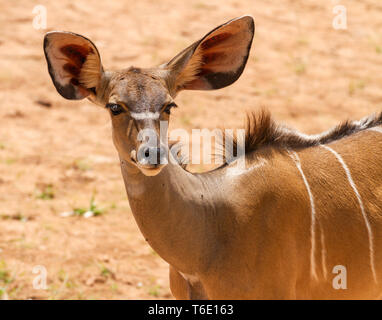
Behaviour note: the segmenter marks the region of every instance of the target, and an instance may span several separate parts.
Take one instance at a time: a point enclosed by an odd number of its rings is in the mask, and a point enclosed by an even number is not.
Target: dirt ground
[[[223,125],[230,128],[242,126],[245,111],[267,107],[276,119],[307,133],[318,133],[348,118],[357,119],[382,109],[382,4],[380,0],[286,0],[282,1],[268,0],[187,0],[91,1],[2,0],[0,7],[0,298],[16,299],[173,299],[169,289],[167,264],[146,244],[133,219],[120,172],[117,154],[112,144],[109,114],[87,101],[74,102],[63,99],[56,91],[49,77],[42,48],[43,34],[51,30],[67,30],[82,34],[93,40],[99,49],[105,67],[111,69],[133,66],[147,67],[164,62],[216,26],[232,18],[245,14],[253,15],[256,25],[256,33],[249,61],[242,77],[233,86],[214,92],[182,92],[177,99],[179,107],[173,113],[171,128],[213,128]],[[333,7],[343,5],[347,10],[347,30],[337,30],[332,27]],[[34,7],[40,4],[47,8],[47,30],[36,30],[32,24]],[[39,290],[32,287],[40,265],[47,270],[47,288]],[[101,215],[87,219],[83,215],[65,217],[61,214],[76,209],[79,213],[88,210],[91,202]]]

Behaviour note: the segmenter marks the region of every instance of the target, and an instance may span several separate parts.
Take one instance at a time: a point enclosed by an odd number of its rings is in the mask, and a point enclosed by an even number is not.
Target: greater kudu
[[[103,70],[98,51],[93,43],[85,37],[69,32],[51,32],[45,35],[44,48],[50,75],[58,92],[67,99],[89,99],[109,110],[112,121],[113,140],[119,154],[122,172],[131,208],[141,232],[155,251],[170,264],[170,287],[177,299],[230,299],[281,298],[285,299],[336,298],[378,298],[382,292],[382,149],[381,115],[369,117],[357,122],[347,122],[321,135],[307,136],[275,124],[267,114],[249,115],[246,134],[246,168],[239,170],[230,162],[213,171],[202,174],[192,174],[175,163],[162,164],[167,152],[160,143],[153,144],[138,136],[143,129],[151,129],[158,135],[159,121],[168,121],[175,96],[181,89],[206,90],[223,88],[237,80],[246,64],[254,32],[254,23],[251,17],[243,16],[219,26],[180,53],[168,63],[149,69],[131,68],[113,72]],[[347,269],[347,289],[333,287],[332,282],[338,265]]]

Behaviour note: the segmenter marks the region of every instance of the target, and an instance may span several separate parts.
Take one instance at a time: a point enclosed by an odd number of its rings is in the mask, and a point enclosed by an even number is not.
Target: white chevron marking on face
[[[130,114],[132,118],[134,118],[136,120],[142,120],[151,119],[155,120],[159,119],[160,114],[158,113],[160,112],[143,112],[137,113],[131,112]]]

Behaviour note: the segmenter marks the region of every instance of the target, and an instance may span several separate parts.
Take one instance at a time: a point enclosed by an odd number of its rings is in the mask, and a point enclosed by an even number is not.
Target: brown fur
[[[177,77],[175,81],[176,85],[176,89],[177,91],[184,88],[187,84],[197,79],[198,77],[202,63],[203,58],[201,49],[199,52],[195,52],[195,53],[187,64],[182,71]]]

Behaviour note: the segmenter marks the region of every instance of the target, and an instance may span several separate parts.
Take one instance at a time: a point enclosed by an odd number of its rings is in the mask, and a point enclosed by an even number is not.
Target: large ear
[[[80,35],[68,32],[58,32],[54,31],[46,34],[44,38],[44,51],[48,66],[49,73],[58,92],[66,99],[82,99],[95,92],[100,83],[100,81],[103,71],[98,51],[94,44],[88,39]]]
[[[214,29],[201,39],[182,51],[164,66],[169,72],[167,81],[171,92],[175,93],[180,90],[184,89],[193,90],[209,90],[222,88],[231,84],[237,80],[243,71],[247,61],[253,38],[255,28],[253,18],[249,16],[244,16],[232,20]]]

